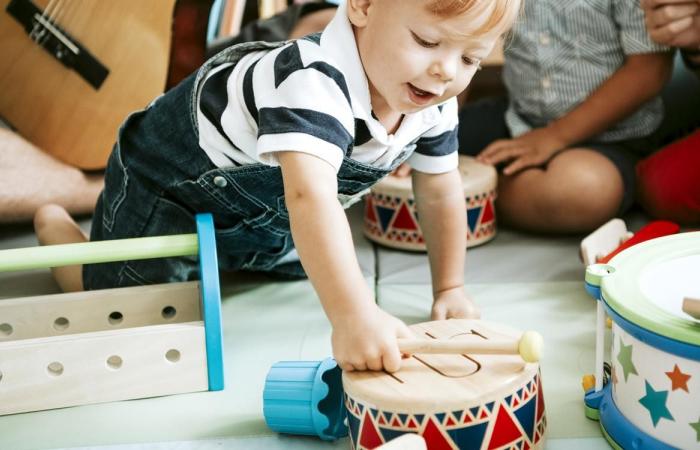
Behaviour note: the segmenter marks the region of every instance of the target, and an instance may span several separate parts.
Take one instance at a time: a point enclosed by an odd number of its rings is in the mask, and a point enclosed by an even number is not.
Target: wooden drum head
[[[418,222],[412,187],[411,177],[397,177],[390,175],[375,185],[365,200],[364,234],[369,239],[383,245],[404,250],[424,251],[426,248]],[[479,245],[492,239],[496,232],[496,222],[494,204],[496,197],[497,174],[492,166],[481,164],[471,157],[461,156],[459,164],[467,207],[467,247]]]
[[[402,362],[401,370],[393,374],[382,372],[343,372],[343,382],[348,419],[353,448],[358,449],[374,448],[404,433],[416,433],[425,437],[429,448],[491,449],[505,446],[519,448],[542,448],[546,422],[538,364],[526,363],[517,355],[463,355],[416,354]],[[520,332],[501,325],[475,320],[449,320],[422,323],[411,327],[418,336],[428,339],[503,340],[520,338]]]

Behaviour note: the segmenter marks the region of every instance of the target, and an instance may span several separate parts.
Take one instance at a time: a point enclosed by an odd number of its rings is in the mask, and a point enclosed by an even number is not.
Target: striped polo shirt
[[[296,151],[311,154],[329,163],[338,172],[345,156],[359,162],[379,168],[388,168],[408,150],[413,152],[408,161],[415,170],[428,173],[443,173],[457,168],[457,104],[455,99],[404,116],[397,131],[390,135],[372,113],[368,84],[358,52],[352,28],[347,16],[346,5],[342,3],[332,21],[322,33],[291,42],[277,49],[254,52],[245,56],[236,64],[225,63],[211,69],[200,88],[197,115],[200,146],[215,165],[221,167],[259,163],[278,166],[277,151]]]
[[[645,28],[643,12],[637,0],[531,0],[524,2],[524,13],[514,27],[511,39],[505,49],[504,81],[508,89],[511,103],[506,114],[506,121],[514,137],[535,128],[545,126],[550,122],[564,115],[581,103],[622,65],[627,55],[661,52],[669,49],[652,42]],[[647,136],[657,128],[663,118],[663,106],[660,98],[656,97],[641,106],[637,111],[593,139],[602,142],[616,141]]]

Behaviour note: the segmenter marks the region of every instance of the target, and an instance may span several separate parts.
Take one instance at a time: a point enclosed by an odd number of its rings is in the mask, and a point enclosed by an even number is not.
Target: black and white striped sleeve
[[[299,40],[260,60],[249,81],[244,80],[244,97],[247,88],[254,94],[254,106],[248,105],[258,124],[257,153],[261,161],[273,165],[277,164],[276,151],[296,151],[311,154],[325,160],[338,171],[344,157],[351,148],[354,138],[354,120],[349,91],[343,74],[322,56],[319,45],[310,40]]]
[[[458,167],[458,126],[457,101],[455,97],[440,105],[440,122],[421,136],[417,142],[415,151],[408,160],[412,168],[420,172],[437,174],[448,172]]]

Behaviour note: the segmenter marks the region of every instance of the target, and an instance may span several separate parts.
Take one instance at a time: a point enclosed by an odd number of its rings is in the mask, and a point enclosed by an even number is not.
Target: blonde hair
[[[470,31],[475,35],[490,34],[494,33],[499,35],[504,33],[510,29],[515,21],[520,12],[521,6],[521,0],[430,0],[427,5],[427,10],[436,15],[443,17],[451,17],[466,14],[476,17],[481,17],[486,14],[486,19],[475,29]]]

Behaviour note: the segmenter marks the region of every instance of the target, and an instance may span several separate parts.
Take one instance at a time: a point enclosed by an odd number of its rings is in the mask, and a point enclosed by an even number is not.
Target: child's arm
[[[434,300],[431,317],[436,320],[451,318],[479,318],[479,311],[464,291],[464,272],[467,224],[465,212],[466,208],[461,176],[457,168],[449,172],[440,174],[427,174],[416,170],[412,171],[412,181],[421,228],[428,250],[431,271]]]
[[[504,170],[505,175],[511,174],[528,167],[538,166],[546,162],[557,152],[570,147],[602,132],[634,112],[643,104],[658,94],[670,76],[672,65],[672,53],[653,53],[647,54],[629,55],[623,65],[582,103],[565,115],[542,128],[535,129],[516,138],[496,141],[490,145],[479,155],[478,159],[489,164],[497,164],[504,161],[512,161]]]
[[[375,303],[373,294],[365,281],[358,264],[348,223],[344,211],[337,199],[337,181],[335,171],[330,164],[313,155],[297,152],[279,152],[278,157],[283,174],[286,205],[289,213],[292,235],[303,266],[317,293],[333,328],[332,342],[334,356],[343,370],[386,370],[392,372],[399,369],[401,357],[396,338],[413,336],[404,323],[381,310]]]

